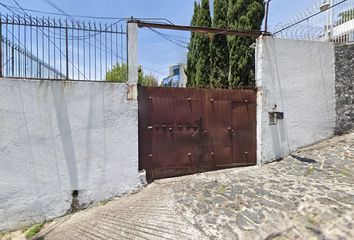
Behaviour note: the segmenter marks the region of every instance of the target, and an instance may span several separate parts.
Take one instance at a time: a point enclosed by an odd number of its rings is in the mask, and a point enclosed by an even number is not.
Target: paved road
[[[354,134],[340,136],[294,153],[292,157],[261,167],[238,168],[177,178],[156,181],[138,193],[120,198],[103,205],[66,217],[52,223],[42,231],[40,236],[46,239],[253,239],[354,239]]]

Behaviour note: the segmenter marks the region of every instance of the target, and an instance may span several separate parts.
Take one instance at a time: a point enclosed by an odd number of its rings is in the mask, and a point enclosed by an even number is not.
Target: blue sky
[[[194,0],[99,0],[51,0],[62,9],[69,14],[121,17],[143,17],[166,18],[176,24],[185,25],[189,24],[193,11],[193,4]],[[178,62],[186,62],[186,49],[169,42],[157,34],[145,29],[139,29],[139,63],[143,66],[146,73],[151,73],[161,78],[168,74],[168,66]],[[270,8],[269,26],[275,26],[278,22],[283,22],[320,0],[272,0]],[[56,10],[41,0],[16,0],[22,7],[27,8],[45,11],[56,12]],[[187,42],[190,34],[187,32],[164,31],[164,33],[173,35],[178,37],[177,39],[182,43]],[[3,4],[15,5],[12,0],[0,0]],[[1,13],[6,11],[1,6]]]

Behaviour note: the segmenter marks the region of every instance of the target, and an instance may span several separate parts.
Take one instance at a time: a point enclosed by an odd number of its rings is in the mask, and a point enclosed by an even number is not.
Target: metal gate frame
[[[139,170],[145,169],[149,180],[161,178],[178,176],[233,167],[256,165],[256,89],[214,89],[147,87],[138,87],[139,115]]]

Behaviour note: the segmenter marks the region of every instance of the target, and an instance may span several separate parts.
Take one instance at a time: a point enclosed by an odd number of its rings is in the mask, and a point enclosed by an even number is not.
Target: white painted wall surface
[[[256,84],[258,89],[257,124],[257,153],[258,163],[262,164],[285,156],[297,149],[333,136],[335,124],[335,84],[334,45],[331,43],[277,39],[270,37],[258,38],[256,53]],[[284,112],[284,120],[279,120],[277,125],[269,125],[269,118],[268,113],[273,111]]]
[[[13,229],[56,217],[66,213],[70,209],[72,190],[79,190],[79,204],[88,204],[113,197],[127,192],[139,186],[138,161],[138,122],[137,101],[127,101],[127,84],[122,84],[95,82],[83,82],[24,80],[18,80],[0,79],[0,230]]]

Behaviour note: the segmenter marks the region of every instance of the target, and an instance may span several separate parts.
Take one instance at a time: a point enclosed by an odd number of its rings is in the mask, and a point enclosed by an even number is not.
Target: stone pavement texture
[[[51,223],[39,234],[38,239],[230,239],[350,239],[354,239],[354,133],[334,138],[298,151],[281,161],[258,167],[231,169],[156,181],[137,193],[119,198],[100,206],[94,207],[72,215],[66,216]]]

